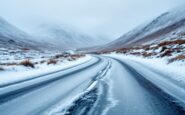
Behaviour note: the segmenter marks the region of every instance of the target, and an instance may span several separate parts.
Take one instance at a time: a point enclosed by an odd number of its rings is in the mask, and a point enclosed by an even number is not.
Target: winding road
[[[106,56],[94,56],[91,60],[85,63],[63,70],[58,71],[31,79],[5,85],[0,87],[0,115],[185,115],[185,86],[175,81],[170,79],[163,74],[138,62],[135,62],[131,60],[123,60],[123,59]]]

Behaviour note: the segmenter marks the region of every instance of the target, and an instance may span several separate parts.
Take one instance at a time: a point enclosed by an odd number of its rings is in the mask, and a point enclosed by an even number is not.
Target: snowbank
[[[62,70],[73,67],[74,66],[84,63],[90,60],[91,60],[92,57],[90,56],[86,56],[82,58],[77,59],[79,60],[73,61],[66,61],[56,65],[52,65],[48,66],[49,65],[43,65],[38,69],[33,69],[25,71],[25,68],[22,67],[22,72],[19,67],[19,71],[4,71],[0,72],[0,85],[2,85],[15,82],[28,79],[40,76],[51,73],[61,70]]]
[[[120,54],[112,54],[108,55],[105,56],[107,56],[116,58],[124,60],[130,60],[138,62],[146,66],[154,69],[159,72],[164,74],[164,75],[168,76],[173,79],[183,83],[185,83],[185,66],[182,62],[178,61],[174,63],[168,64],[168,62],[166,60],[158,58],[144,58],[135,56],[131,56]]]

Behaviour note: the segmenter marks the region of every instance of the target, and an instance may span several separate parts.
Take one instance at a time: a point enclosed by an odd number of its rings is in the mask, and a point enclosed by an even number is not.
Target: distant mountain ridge
[[[100,49],[108,50],[134,46],[142,45],[150,43],[160,42],[164,40],[171,40],[178,37],[180,40],[181,38],[184,39],[182,37],[185,33],[185,5],[183,5],[179,7],[168,12],[164,13],[150,22],[142,25],[127,33],[122,36],[116,40],[112,42],[107,44],[103,47],[100,47]]]
[[[50,26],[51,25],[45,25],[45,26],[40,28],[39,32],[36,34],[34,35],[39,35],[36,37],[40,38],[40,40],[48,42],[46,41],[48,41],[54,45],[60,47],[64,49],[76,49],[91,46],[100,45],[104,43],[106,43],[107,42],[103,40],[105,39],[98,38],[94,38],[89,36],[75,31],[70,29],[63,29],[63,27],[58,25],[54,25]]]
[[[41,27],[41,32],[36,35],[31,35],[21,30],[15,26],[11,24],[2,18],[0,18],[0,47],[4,47],[21,48],[43,49],[52,50],[61,50],[59,51],[67,50],[71,50],[85,47],[89,46],[93,46],[102,44],[106,41],[101,40],[101,39],[89,37],[88,35],[78,33],[78,32],[66,30],[63,28],[59,26],[55,26],[55,25],[42,28]]]
[[[23,47],[34,48],[37,43],[29,39],[31,39],[31,36],[19,29],[12,25],[2,18],[0,18],[0,47]]]

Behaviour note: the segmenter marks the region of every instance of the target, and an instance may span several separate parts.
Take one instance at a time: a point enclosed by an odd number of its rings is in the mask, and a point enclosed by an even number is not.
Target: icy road
[[[32,79],[24,80],[17,82],[0,86],[0,115],[185,115],[184,106],[185,108],[185,85],[181,84],[173,80],[169,79],[164,74],[138,62],[130,60],[125,60],[118,58],[112,57],[94,56],[91,60],[86,62],[67,69],[62,70],[41,76],[35,77]]]

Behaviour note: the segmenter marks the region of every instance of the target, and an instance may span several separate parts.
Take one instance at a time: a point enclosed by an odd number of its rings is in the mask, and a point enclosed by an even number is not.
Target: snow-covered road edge
[[[39,76],[40,76],[51,73],[61,70],[61,71],[72,67],[81,64],[85,63],[91,60],[93,57],[89,55],[86,56],[75,61],[68,62],[66,63],[62,63],[58,65],[48,66],[38,69],[35,69],[27,71],[4,71],[0,73],[0,85],[3,85],[12,83],[28,79],[35,78]]]
[[[133,68],[148,81],[152,84],[153,84],[163,92],[168,95],[166,98],[170,98],[171,101],[178,104],[183,109],[185,109],[185,90],[184,88],[185,84],[181,84],[179,80],[178,82],[177,79],[175,79],[177,75],[176,73],[175,75],[176,69],[170,71],[169,69],[167,72],[169,72],[168,71],[173,73],[172,75],[168,73],[165,73],[167,71],[164,71],[163,71],[167,65],[163,65],[163,64],[157,68],[159,66],[155,66],[156,61],[152,62],[148,61],[144,61],[145,59],[140,59],[137,57],[132,57],[132,55],[129,59],[129,56],[117,55],[107,55],[107,56],[120,60],[126,64],[127,65]],[[154,64],[155,65],[150,65],[150,64]],[[140,61],[142,60],[142,62]],[[157,63],[156,65],[158,65]],[[147,62],[149,63],[146,63]]]
[[[106,56],[120,59],[125,60],[129,60],[133,61],[138,62],[150,68],[154,68],[153,69],[160,72],[161,73],[162,73],[167,76],[171,78],[169,79],[173,79],[181,83],[181,84],[185,84],[185,76],[184,72],[185,68],[185,64],[184,66],[183,64],[179,62],[168,64],[166,60],[158,58],[144,58],[136,56],[132,56],[120,54],[107,54],[109,55],[104,55]]]
[[[109,71],[111,67],[111,61],[107,61],[109,62],[105,65],[103,67],[92,80],[88,87],[83,90],[84,91],[79,93],[79,94],[72,96],[65,100],[64,100],[56,105],[50,110],[45,112],[44,115],[58,114],[61,115],[72,114],[69,112],[74,111],[78,113],[79,108],[84,106],[85,107],[92,106],[90,110],[85,112],[84,110],[80,110],[80,112],[88,113],[92,114],[98,111],[98,110],[102,112],[104,114],[106,111],[107,109],[111,108],[104,105],[102,106],[98,109],[96,109],[96,106],[98,106],[100,100],[101,101],[103,97],[103,101],[104,100],[112,102],[111,97],[108,98],[108,100],[103,96],[110,96],[106,94],[105,95],[105,90],[108,90],[108,93],[110,93],[109,91],[109,87],[108,89],[103,85],[107,85],[104,80],[109,78],[110,74]],[[83,102],[87,101],[87,103],[91,103],[93,105],[85,105],[77,104],[77,102],[81,102],[82,100]],[[104,109],[99,109],[102,108]],[[104,110],[105,108],[106,110]],[[88,102],[89,101],[91,102]],[[75,108],[77,109],[74,109]]]

